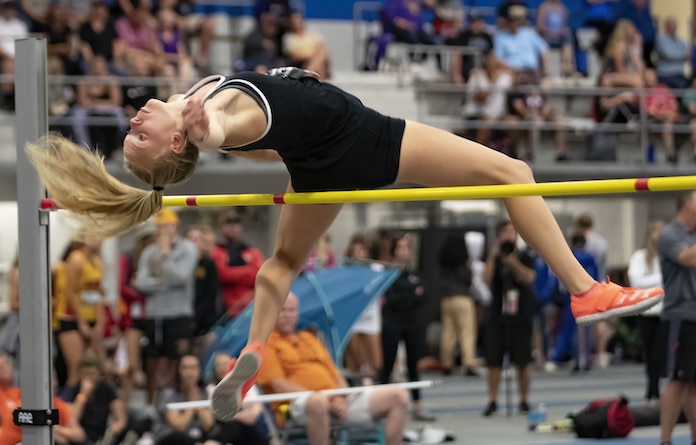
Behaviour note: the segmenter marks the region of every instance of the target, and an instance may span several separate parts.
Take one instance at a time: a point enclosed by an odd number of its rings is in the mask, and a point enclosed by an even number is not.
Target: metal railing
[[[540,108],[530,105],[531,120],[508,121],[498,120],[494,121],[470,120],[462,114],[454,115],[440,115],[428,113],[427,108],[434,99],[434,95],[446,95],[447,100],[462,101],[466,99],[468,92],[466,85],[417,82],[414,86],[418,119],[422,122],[437,126],[448,127],[455,125],[462,130],[484,128],[499,130],[526,130],[530,132],[532,147],[539,147],[542,131],[571,131],[579,133],[587,133],[601,131],[611,133],[634,134],[638,136],[642,166],[648,165],[648,149],[652,145],[650,139],[652,135],[663,131],[666,125],[671,125],[671,130],[675,135],[691,134],[695,131],[689,121],[696,116],[689,116],[685,123],[683,115],[677,122],[668,124],[656,121],[650,117],[646,109],[647,99],[650,94],[650,89],[589,87],[557,87],[521,86],[502,89],[493,86],[489,92],[516,93],[537,93],[549,98],[556,96],[564,98],[578,98],[591,99],[612,96],[627,92],[633,93],[636,97],[638,106],[633,120],[629,119],[627,123],[602,122],[592,118],[590,108],[584,116],[566,116],[557,122],[540,121]],[[671,93],[678,99],[684,96],[690,89],[670,89]],[[679,141],[675,141],[675,151]]]

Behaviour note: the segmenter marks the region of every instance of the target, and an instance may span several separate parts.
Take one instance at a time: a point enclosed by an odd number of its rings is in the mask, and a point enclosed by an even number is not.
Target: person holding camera
[[[486,318],[485,357],[488,370],[488,381],[489,403],[482,415],[489,416],[497,411],[497,396],[501,378],[504,355],[508,352],[510,362],[516,366],[519,392],[519,413],[529,412],[528,396],[530,381],[529,365],[532,361],[532,340],[535,297],[532,287],[536,276],[534,256],[528,250],[520,251],[516,246],[518,234],[511,222],[505,219],[496,226],[496,239],[489,252],[483,277],[491,290],[492,302],[487,308]]]

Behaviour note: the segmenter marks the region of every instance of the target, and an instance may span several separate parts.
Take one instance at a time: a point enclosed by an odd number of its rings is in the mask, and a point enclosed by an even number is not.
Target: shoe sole
[[[241,355],[235,365],[232,371],[223,378],[215,387],[211,395],[211,405],[215,418],[220,421],[228,421],[238,413],[241,408],[241,390],[244,384],[258,372],[260,365],[260,361],[256,354],[251,353]]]
[[[615,317],[635,315],[639,314],[654,306],[663,300],[664,294],[659,294],[633,305],[613,309],[606,311],[588,315],[576,318],[576,324],[580,326],[586,326]]]

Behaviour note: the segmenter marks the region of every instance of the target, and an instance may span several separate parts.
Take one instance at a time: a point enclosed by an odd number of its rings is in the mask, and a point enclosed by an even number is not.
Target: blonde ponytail
[[[101,237],[114,236],[146,220],[160,209],[162,204],[162,190],[147,191],[126,185],[109,174],[106,169],[102,157],[58,135],[48,135],[34,144],[28,144],[26,150],[30,160],[35,167],[44,186],[60,208],[72,211],[81,223],[83,231]],[[151,184],[161,187],[167,184]]]

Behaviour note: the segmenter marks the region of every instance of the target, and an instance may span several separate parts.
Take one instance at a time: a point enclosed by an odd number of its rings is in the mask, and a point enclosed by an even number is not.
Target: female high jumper
[[[319,81],[315,73],[291,67],[273,70],[267,74],[243,73],[232,76],[210,76],[197,83],[187,93],[171,97],[167,102],[152,99],[130,120],[131,129],[124,141],[125,168],[152,187],[148,191],[126,185],[108,174],[100,157],[58,136],[50,136],[26,148],[47,190],[61,208],[72,211],[84,220],[87,229],[102,236],[113,236],[147,219],[161,208],[164,186],[186,180],[195,169],[200,150],[223,150],[249,159],[285,162],[291,178],[287,191],[304,192],[373,189],[396,183],[442,186],[534,183],[529,165],[471,141],[420,123],[385,116],[363,105],[359,99],[330,84]],[[267,341],[293,281],[298,277],[315,242],[331,225],[342,205],[284,205],[281,210],[274,253],[259,270],[255,284],[255,301],[247,345],[213,393],[210,400],[217,419],[229,420],[238,410],[261,365]],[[612,317],[639,313],[662,301],[663,289],[626,289],[613,283],[598,283],[577,263],[553,216],[541,196],[505,198],[506,211],[522,238],[542,257],[572,295],[572,310],[578,324],[589,324]]]

